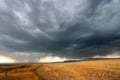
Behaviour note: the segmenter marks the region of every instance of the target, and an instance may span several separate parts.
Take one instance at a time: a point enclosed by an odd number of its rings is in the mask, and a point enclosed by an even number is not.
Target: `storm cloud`
[[[1,55],[10,56],[10,57],[14,57],[13,53],[17,52],[18,53],[37,53],[33,55],[39,56],[37,55],[41,56],[40,57],[44,55],[45,56],[49,55],[61,57],[72,58],[77,58],[90,57],[98,55],[102,56],[116,52],[120,52],[120,0],[0,0],[0,45]],[[10,53],[5,53],[5,52],[9,52]]]

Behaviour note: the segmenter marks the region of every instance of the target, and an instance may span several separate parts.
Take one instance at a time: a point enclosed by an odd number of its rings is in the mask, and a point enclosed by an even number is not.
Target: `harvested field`
[[[0,80],[120,80],[120,59],[88,59],[86,60],[85,60],[77,62],[73,62],[59,63],[52,63],[44,64],[46,63],[36,64],[20,64],[8,65],[0,66]]]

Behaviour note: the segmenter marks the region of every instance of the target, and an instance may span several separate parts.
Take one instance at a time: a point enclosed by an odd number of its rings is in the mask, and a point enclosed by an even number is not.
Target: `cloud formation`
[[[92,58],[120,58],[120,52],[115,52],[115,53],[102,56],[97,55]]]
[[[11,63],[16,62],[16,60],[6,57],[2,56],[0,56],[0,63]]]
[[[44,56],[49,55],[62,57],[71,58],[77,58],[90,57],[98,55],[105,55],[116,52],[116,51],[120,51],[120,19],[120,1],[118,0],[66,0],[0,0],[0,46],[1,54],[4,55],[9,56],[14,53],[16,52],[21,53],[37,53],[36,56],[43,56],[42,52],[43,54],[44,52]],[[11,52],[8,54],[1,53],[5,51]]]
[[[42,58],[37,62],[63,62],[68,59],[57,57],[48,56],[43,58]]]

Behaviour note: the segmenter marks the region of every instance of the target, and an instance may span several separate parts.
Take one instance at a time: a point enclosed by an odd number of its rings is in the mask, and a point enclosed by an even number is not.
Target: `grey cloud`
[[[69,0],[19,0],[21,1],[15,0],[2,0],[0,7],[0,41],[1,47],[6,47],[6,50],[10,49],[14,52],[37,52],[38,54],[43,52],[45,55],[49,55],[51,52],[53,56],[70,57],[88,57],[98,55],[103,55],[111,53],[116,51],[120,51],[119,45],[120,39],[120,22],[119,24],[120,18],[120,1],[118,0],[73,0],[75,1]]]

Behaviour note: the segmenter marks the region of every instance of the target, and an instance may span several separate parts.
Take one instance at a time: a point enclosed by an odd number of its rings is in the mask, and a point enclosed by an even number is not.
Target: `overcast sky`
[[[70,59],[74,58],[74,59],[90,57],[97,56],[101,56],[113,54],[117,53],[117,55],[120,55],[120,4],[120,0],[0,0],[0,56],[12,59],[19,61],[36,61],[44,57],[50,56],[54,56],[60,58],[70,58]]]

